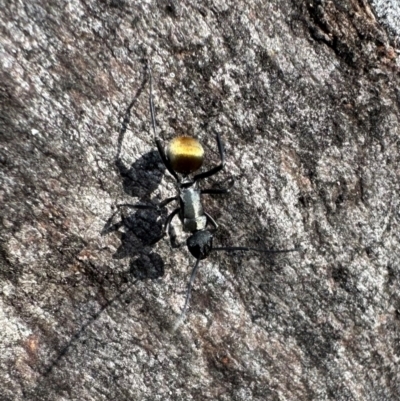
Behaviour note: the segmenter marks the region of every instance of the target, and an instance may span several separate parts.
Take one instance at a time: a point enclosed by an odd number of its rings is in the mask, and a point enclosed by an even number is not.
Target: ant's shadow
[[[167,215],[167,209],[146,209],[118,208],[106,223],[101,233],[105,235],[116,231],[121,234],[121,244],[113,256],[116,259],[130,258],[130,272],[134,278],[141,280],[148,279],[155,279],[164,275],[164,263],[160,255],[152,251],[150,244],[160,237],[162,232],[162,223]],[[166,170],[158,151],[152,151],[143,155],[129,167],[124,164],[121,158],[122,147],[125,135],[131,119],[131,110],[140,96],[148,80],[143,79],[138,90],[126,111],[119,132],[118,145],[115,164],[121,177],[124,192],[128,195],[137,199],[133,203],[146,204],[159,203],[159,199],[152,198],[152,194],[158,187]],[[121,217],[120,221],[114,222],[117,215]]]
[[[118,208],[108,221],[102,231],[102,236],[118,230],[121,235],[121,245],[112,257],[116,259],[130,258],[130,273],[138,280],[155,279],[164,275],[164,263],[160,255],[156,253],[151,249],[150,245],[160,238],[162,233],[162,224],[167,215],[167,209],[146,209]],[[116,165],[122,178],[124,192],[130,196],[138,199],[137,204],[150,204],[159,203],[160,199],[152,198],[152,193],[158,188],[165,171],[165,167],[157,151],[152,151],[143,155],[128,169],[121,160],[117,157]],[[121,217],[121,221],[114,222],[117,215]]]

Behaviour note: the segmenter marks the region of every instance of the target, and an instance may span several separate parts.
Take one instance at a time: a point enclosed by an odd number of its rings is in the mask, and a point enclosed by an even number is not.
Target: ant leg
[[[176,197],[171,197],[166,199],[157,205],[158,208],[161,208],[165,206],[171,202],[175,200],[178,200],[178,196],[174,196]]]
[[[153,205],[127,204],[121,204],[117,205],[118,208],[123,207],[127,207],[137,209],[152,209],[157,210],[163,207],[164,207],[171,202],[178,199],[178,197],[170,197],[161,202],[157,205]]]
[[[225,194],[230,192],[230,190],[228,189],[223,188],[219,189],[207,189],[201,190],[201,194]]]
[[[163,162],[165,166],[171,175],[175,178],[177,182],[180,182],[180,180],[177,174],[173,169],[166,155],[165,154],[162,143],[161,142],[159,139],[157,139],[155,140],[158,151]]]
[[[175,323],[172,331],[174,332],[179,327],[183,320],[188,306],[191,294],[191,291],[194,280],[199,266],[200,259],[197,259],[195,264],[192,270],[186,293],[185,303],[181,313]]]
[[[136,209],[157,209],[157,207],[152,205],[148,205],[132,204],[120,204],[116,205],[117,208],[126,207]]]
[[[205,216],[207,217],[207,221],[213,225],[215,230],[219,229],[218,228],[218,225],[211,215],[207,214],[209,213],[204,212]]]
[[[219,133],[217,133],[216,138],[221,161],[219,165],[205,172],[198,174],[193,177],[194,182],[200,179],[203,179],[211,176],[214,175],[223,169],[225,162],[225,157],[222,142]]]
[[[151,121],[153,132],[154,137],[158,151],[163,162],[165,166],[172,176],[179,182],[179,177],[173,169],[168,159],[165,154],[161,141],[158,139],[156,139],[156,127],[155,110],[152,93],[152,76],[151,67],[148,63],[148,70],[150,83],[149,106],[150,107]]]
[[[174,211],[169,214],[166,220],[163,228],[162,233],[160,237],[154,240],[149,244],[152,245],[153,245],[162,239],[165,235],[168,230],[169,232],[169,229],[171,222],[174,217],[180,210],[180,208],[176,208]]]
[[[171,225],[170,224],[170,228],[168,234],[170,238],[171,247],[176,249],[181,247],[186,244],[184,243],[186,242],[178,242],[177,240],[177,236],[175,228]]]
[[[228,188],[211,188],[207,189],[207,188],[200,191],[202,195],[203,194],[224,194],[229,193],[234,184],[235,181],[233,177],[230,177],[229,180],[230,180],[230,184]],[[223,181],[224,182],[228,180]]]

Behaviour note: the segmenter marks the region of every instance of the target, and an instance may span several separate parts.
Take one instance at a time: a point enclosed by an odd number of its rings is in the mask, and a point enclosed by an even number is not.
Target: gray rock
[[[396,400],[400,397],[399,198],[399,64],[392,32],[386,33],[365,1],[217,1],[213,2],[39,1],[31,2],[4,2],[1,8],[0,231],[0,376],[1,400],[164,400]],[[300,246],[300,251],[274,256],[255,252],[217,253],[202,261],[186,319],[175,332],[170,332],[183,306],[187,282],[194,260],[183,246],[176,249],[166,238],[152,247],[168,211],[115,209],[121,203],[155,203],[175,194],[174,182],[159,160],[150,126],[148,74],[145,66],[150,59],[153,71],[158,134],[164,144],[177,135],[196,136],[206,150],[206,168],[219,163],[214,134],[219,133],[225,142],[226,170],[203,184],[208,188],[233,176],[236,182],[229,196],[204,195],[204,208],[220,225],[214,246],[245,246],[278,249]],[[174,219],[174,229],[182,243],[186,237]]]

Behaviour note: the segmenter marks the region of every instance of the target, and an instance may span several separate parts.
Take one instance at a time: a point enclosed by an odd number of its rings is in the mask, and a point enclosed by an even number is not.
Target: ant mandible
[[[200,189],[199,184],[200,180],[213,176],[222,170],[225,164],[225,156],[222,142],[218,132],[216,138],[220,160],[220,164],[207,171],[190,176],[195,172],[199,170],[204,160],[204,149],[198,140],[192,137],[184,136],[177,137],[171,140],[165,153],[162,143],[156,136],[156,129],[155,110],[153,100],[152,74],[150,64],[148,68],[150,86],[149,103],[151,118],[151,123],[156,145],[161,158],[166,168],[176,181],[178,194],[161,202],[157,206],[136,204],[121,204],[117,207],[127,207],[139,209],[159,209],[174,201],[179,201],[179,206],[168,215],[164,223],[161,236],[150,244],[154,244],[163,238],[168,231],[173,219],[177,214],[181,221],[184,231],[192,234],[187,239],[186,244],[189,251],[196,259],[188,284],[184,306],[175,326],[175,328],[183,321],[190,299],[192,286],[201,260],[206,259],[213,251],[253,251],[267,253],[283,253],[297,251],[298,248],[282,250],[271,250],[240,246],[236,247],[213,247],[213,235],[218,228],[218,224],[203,208],[200,195],[207,194],[227,194],[233,184],[233,178],[229,188]],[[213,228],[206,228],[210,224]]]

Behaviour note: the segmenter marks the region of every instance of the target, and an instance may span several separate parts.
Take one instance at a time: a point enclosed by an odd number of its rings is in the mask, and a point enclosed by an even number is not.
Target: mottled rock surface
[[[352,400],[363,401],[397,400],[400,396],[400,246],[399,242],[400,142],[399,138],[400,66],[395,38],[379,21],[366,1],[173,1],[3,1],[0,10],[1,113],[0,136],[0,384],[2,401],[115,400]],[[184,246],[178,248],[165,239],[151,246],[173,204],[159,211],[114,208],[119,203],[155,203],[175,194],[174,182],[161,163],[150,127],[148,75],[146,65],[151,59],[159,139],[166,143],[176,135],[192,135],[204,144],[207,168],[219,163],[215,135],[219,132],[226,146],[226,170],[201,185],[214,188],[233,175],[236,182],[229,196],[204,195],[204,207],[221,225],[214,242],[216,246],[243,245],[281,249],[300,246],[299,252],[270,256],[253,252],[216,253],[201,262],[187,318],[174,334],[170,331],[182,307],[193,259]],[[186,240],[177,220],[173,220],[180,243]]]

